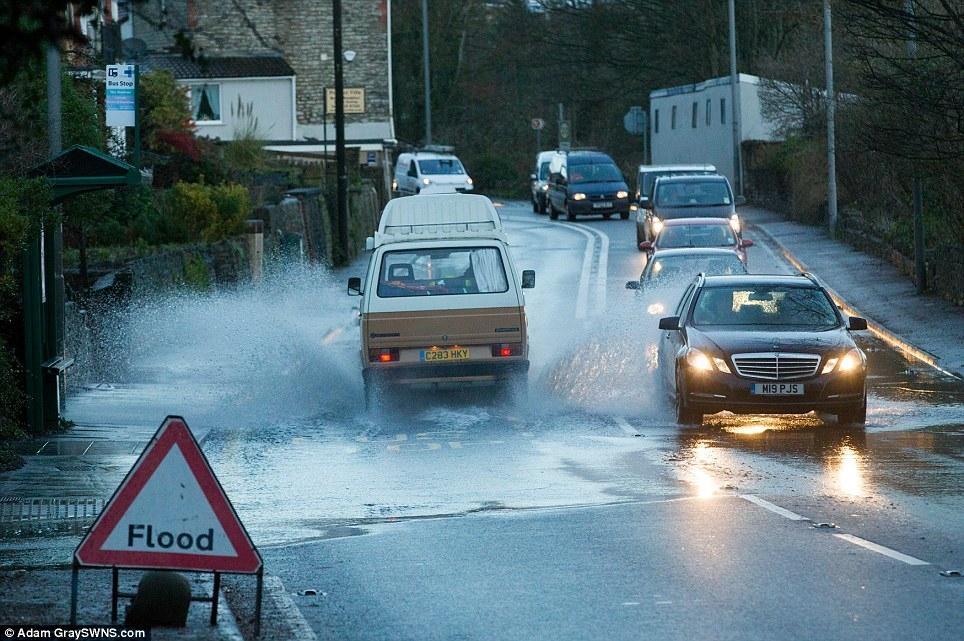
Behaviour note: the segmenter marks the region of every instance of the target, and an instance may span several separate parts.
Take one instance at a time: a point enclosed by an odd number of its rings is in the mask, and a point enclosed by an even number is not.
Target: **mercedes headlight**
[[[835,370],[841,373],[849,373],[863,368],[864,362],[864,357],[861,351],[857,348],[853,348],[841,357],[835,357],[827,360],[821,374],[827,374]]]
[[[692,348],[687,351],[685,359],[688,365],[695,370],[704,371],[713,371],[713,364],[709,357],[698,349]]]

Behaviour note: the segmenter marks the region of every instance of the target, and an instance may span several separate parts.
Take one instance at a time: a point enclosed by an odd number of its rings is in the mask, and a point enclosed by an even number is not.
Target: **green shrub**
[[[169,242],[211,242],[242,233],[244,229],[244,223],[251,211],[250,201],[247,191],[241,185],[229,184],[212,186],[201,183],[182,183],[175,184],[166,196],[163,214],[166,218],[165,233]]]

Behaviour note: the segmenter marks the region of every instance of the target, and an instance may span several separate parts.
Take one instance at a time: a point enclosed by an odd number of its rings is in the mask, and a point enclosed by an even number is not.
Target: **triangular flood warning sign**
[[[257,573],[262,565],[262,560],[183,418],[168,416],[121,484],[75,552],[75,560],[82,566],[166,569],[237,573]]]

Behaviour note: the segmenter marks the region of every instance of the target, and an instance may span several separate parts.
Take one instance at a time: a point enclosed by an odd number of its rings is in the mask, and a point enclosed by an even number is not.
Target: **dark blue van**
[[[554,157],[550,165],[548,204],[550,218],[556,220],[562,212],[569,221],[584,215],[600,215],[606,219],[617,213],[623,220],[629,219],[630,203],[628,187],[623,174],[607,154],[596,151],[571,151]]]

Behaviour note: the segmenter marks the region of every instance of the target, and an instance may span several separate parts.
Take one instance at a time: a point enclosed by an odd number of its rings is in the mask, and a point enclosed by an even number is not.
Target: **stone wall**
[[[135,34],[146,41],[151,51],[169,50],[174,45],[174,34],[181,29],[191,33],[199,54],[222,56],[274,53],[283,56],[295,70],[297,86],[297,115],[299,124],[321,124],[323,120],[324,87],[334,87],[333,34],[331,2],[313,0],[167,0],[163,16],[159,0],[150,0],[140,5],[135,22]],[[355,51],[357,55],[353,61],[344,65],[345,87],[364,87],[366,91],[366,114],[346,114],[346,122],[383,121],[389,118],[387,23],[387,0],[343,0],[343,49]]]

